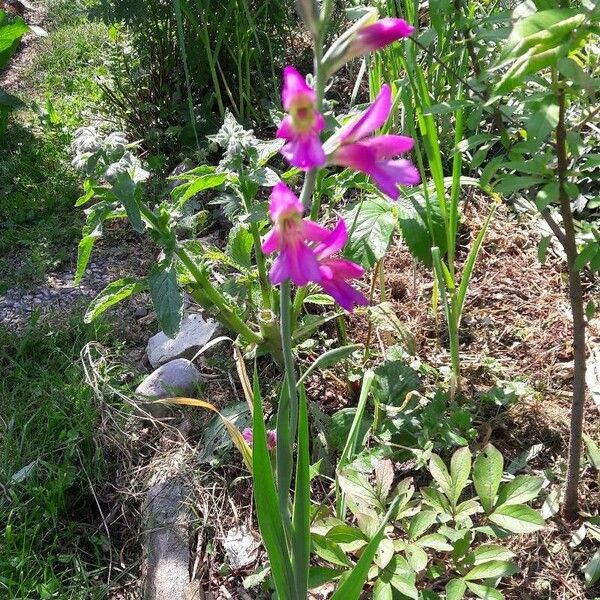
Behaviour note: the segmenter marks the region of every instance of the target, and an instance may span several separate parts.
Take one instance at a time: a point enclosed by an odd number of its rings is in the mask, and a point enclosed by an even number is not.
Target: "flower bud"
[[[357,23],[335,41],[324,57],[327,73],[331,75],[347,62],[352,59],[385,47],[398,40],[410,36],[415,28],[402,19],[396,18],[389,18],[377,19],[377,11],[369,11]]]

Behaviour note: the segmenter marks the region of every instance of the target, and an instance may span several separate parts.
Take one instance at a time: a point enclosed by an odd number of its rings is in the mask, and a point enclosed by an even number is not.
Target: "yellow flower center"
[[[299,133],[305,133],[313,129],[316,119],[315,111],[313,103],[307,98],[302,98],[294,102],[290,109],[290,113],[294,128]]]

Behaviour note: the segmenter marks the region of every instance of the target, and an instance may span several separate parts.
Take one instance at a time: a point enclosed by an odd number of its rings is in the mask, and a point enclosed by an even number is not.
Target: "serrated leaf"
[[[106,286],[94,299],[87,308],[84,318],[84,322],[88,323],[95,319],[115,304],[129,297],[134,294],[147,289],[147,285],[145,281],[132,278],[124,278],[113,282]]]
[[[497,505],[522,504],[531,500],[537,496],[543,485],[543,478],[524,475],[519,475],[509,482],[501,486],[498,494]]]
[[[141,198],[141,187],[133,180],[128,172],[122,172],[117,176],[112,185],[111,190],[114,195],[117,199],[124,207],[131,224],[135,231],[142,233],[144,230],[144,224],[142,220],[138,202]]]
[[[406,400],[407,394],[419,389],[421,385],[421,381],[417,372],[403,362],[399,361],[387,361],[375,369],[375,377],[373,389],[373,393],[382,404],[386,404],[394,406],[401,406]]]
[[[473,472],[473,482],[478,495],[484,510],[488,513],[492,511],[495,501],[497,492],[502,478],[504,461],[500,452],[489,443],[480,453],[475,460]]]
[[[537,531],[544,527],[544,519],[538,512],[526,505],[519,504],[513,505],[504,505],[499,507],[489,516],[489,520],[499,526],[513,533],[529,533]]]
[[[183,298],[177,282],[177,275],[175,266],[167,262],[155,264],[148,275],[148,285],[158,321],[164,333],[169,337],[174,338],[179,329],[183,315]]]
[[[203,191],[221,186],[227,179],[227,173],[212,173],[204,173],[198,176],[194,179],[174,188],[172,192],[172,196],[180,209],[189,199]]]
[[[431,247],[438,246],[442,255],[446,252],[446,238],[443,219],[437,202],[429,202],[429,216],[423,197],[419,195],[402,200],[399,204],[399,223],[403,239],[412,255],[427,266],[432,267]]]
[[[360,264],[366,268],[370,268],[385,255],[391,241],[396,224],[396,218],[394,214],[392,205],[386,200],[373,196],[359,203],[344,215],[349,229],[349,239],[344,251],[344,256]]]
[[[226,252],[236,264],[245,269],[249,269],[252,267],[251,254],[253,246],[253,238],[251,233],[243,226],[237,225],[230,230],[228,238],[228,242]]]

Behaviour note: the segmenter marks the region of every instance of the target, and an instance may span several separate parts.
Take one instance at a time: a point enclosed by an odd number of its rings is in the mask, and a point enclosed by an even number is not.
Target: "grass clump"
[[[58,328],[47,325],[34,325],[21,336],[0,329],[0,416],[0,521],[4,524],[0,540],[0,596],[4,598],[46,598],[77,599],[101,597],[103,547],[107,543],[99,526],[98,510],[89,485],[98,485],[106,475],[107,468],[100,449],[94,442],[97,413],[91,389],[86,385],[79,359],[80,348],[91,339],[108,340],[110,335],[106,327],[88,326],[77,320]]]
[[[68,19],[64,2],[55,2],[50,5],[48,37],[38,41],[32,61],[26,66],[14,92],[28,104],[28,110],[13,113],[4,136],[0,138],[0,225],[0,294],[12,287],[29,285],[43,278],[44,274],[67,261],[76,245],[81,223],[81,214],[73,206],[80,193],[79,177],[71,166],[70,144],[72,132],[78,127],[88,122],[102,95],[97,81],[105,71],[105,48],[109,42],[108,29],[104,24],[88,22],[83,13],[75,13]]]

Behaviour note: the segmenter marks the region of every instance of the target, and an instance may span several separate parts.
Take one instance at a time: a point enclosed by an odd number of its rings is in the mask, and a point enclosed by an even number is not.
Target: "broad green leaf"
[[[541,145],[552,131],[556,128],[559,118],[559,108],[555,96],[547,96],[532,113],[527,122],[527,137],[528,141],[533,141]]]
[[[341,576],[344,572],[343,570],[318,566],[311,566],[309,572],[309,589],[317,588]]]
[[[466,583],[468,588],[471,591],[483,600],[504,600],[504,595],[500,591],[486,585],[478,584],[470,581]]]
[[[538,512],[526,505],[520,504],[514,505],[503,505],[499,507],[489,516],[489,520],[499,526],[513,533],[529,533],[537,531],[544,527],[544,519]]]
[[[430,487],[421,488],[421,492],[425,503],[430,506],[435,510],[442,514],[451,514],[451,508],[448,499],[437,489]]]
[[[511,174],[503,177],[498,182],[494,184],[494,191],[499,194],[504,195],[508,195],[525,188],[536,186],[545,181],[545,178],[541,176],[516,176]]]
[[[501,485],[498,495],[497,505],[522,504],[527,502],[535,498],[541,490],[543,483],[543,479],[538,477],[523,475],[519,475],[509,482]]]
[[[227,174],[221,173],[206,173],[197,176],[195,179],[173,189],[172,196],[180,209],[189,199],[190,199],[197,194],[208,189],[210,189],[221,186],[227,179]]]
[[[450,473],[452,481],[451,498],[454,505],[456,505],[463,491],[467,484],[471,470],[471,453],[468,447],[464,447],[457,450],[453,455],[451,459],[451,469]]]
[[[600,471],[600,449],[598,446],[587,434],[583,434],[583,437],[588,457],[593,467],[598,471]]]
[[[494,579],[513,575],[518,572],[517,566],[512,562],[501,560],[494,560],[474,566],[464,577],[465,580],[473,580]]]
[[[121,172],[112,185],[111,190],[114,195],[123,206],[134,230],[140,233],[144,232],[144,224],[142,220],[139,205],[138,203],[141,199],[142,190],[140,185],[133,180],[128,172]]]
[[[169,337],[174,338],[179,329],[183,315],[183,300],[181,292],[178,285],[176,269],[174,265],[168,262],[156,263],[152,268],[148,276],[148,285],[158,321],[164,333]]]
[[[15,109],[20,108],[24,108],[26,105],[20,98],[5,91],[4,89],[0,88],[0,107],[2,106],[11,108]]]
[[[371,267],[384,256],[390,244],[396,223],[396,219],[392,205],[388,201],[378,197],[372,196],[359,203],[344,215],[349,229],[349,239],[344,251],[345,256],[367,268]]]
[[[393,591],[391,583],[383,581],[383,578],[377,579],[373,588],[372,600],[393,600]]]
[[[426,552],[419,546],[415,544],[410,544],[406,546],[404,551],[408,562],[411,568],[417,573],[424,571],[427,566],[428,560],[428,556]]]
[[[326,534],[327,539],[337,544],[345,545],[359,543],[356,549],[360,548],[368,542],[368,540],[360,529],[344,524],[343,524],[332,527]]]
[[[504,461],[500,452],[489,443],[480,453],[475,460],[473,472],[473,482],[482,505],[486,513],[492,512],[495,501],[497,492],[502,478]]]
[[[591,587],[600,580],[600,549],[598,549],[590,561],[586,564],[584,568],[584,572],[586,587],[589,588]]]
[[[22,37],[30,29],[20,16],[16,16],[10,23],[4,20],[0,24],[0,71],[4,68],[16,50]],[[0,11],[3,15],[5,11]]]
[[[439,486],[441,490],[449,500],[452,496],[452,480],[446,466],[440,456],[436,454],[432,454],[429,464],[429,470],[432,476]]]
[[[596,241],[592,241],[587,244],[584,247],[577,256],[573,265],[573,269],[576,271],[580,271],[585,265],[591,261],[598,252],[600,248],[600,245]]]
[[[437,551],[442,552],[448,552],[452,550],[452,546],[448,542],[446,538],[440,533],[432,533],[419,538],[414,543],[419,545],[425,548],[430,548]]]
[[[435,523],[437,519],[437,514],[435,511],[421,510],[411,518],[407,534],[411,540],[417,539]]]
[[[437,202],[430,202],[429,208],[425,205],[425,201],[421,195],[414,195],[407,199],[401,199],[399,203],[399,223],[403,239],[412,255],[427,266],[432,267],[431,247],[439,246],[442,254],[446,252],[446,237],[443,218]]]
[[[402,361],[398,360],[392,361],[387,361],[375,369],[375,377],[373,391],[374,396],[383,404],[395,406],[401,406],[405,403],[408,394],[421,388],[421,381],[417,372]]]
[[[241,225],[237,225],[229,231],[228,242],[226,252],[236,264],[245,269],[250,269],[252,266],[251,256],[253,245],[253,238],[251,233],[246,228]]]
[[[342,492],[360,506],[376,508],[381,508],[381,504],[377,494],[374,489],[367,480],[365,476],[353,469],[348,468],[338,473],[337,479]]]
[[[448,582],[445,589],[446,593],[446,600],[462,600],[466,591],[467,587],[466,583],[461,579],[453,579]]]
[[[147,285],[145,281],[131,278],[124,278],[111,283],[100,292],[89,305],[84,316],[84,321],[88,323],[95,319],[115,304],[134,294],[147,289]]]
[[[491,544],[485,544],[480,546],[473,551],[474,563],[476,565],[493,561],[508,561],[515,556],[513,552],[502,546]]]
[[[537,253],[540,263],[544,264],[545,262],[547,251],[552,241],[552,235],[542,237],[538,245]]]

